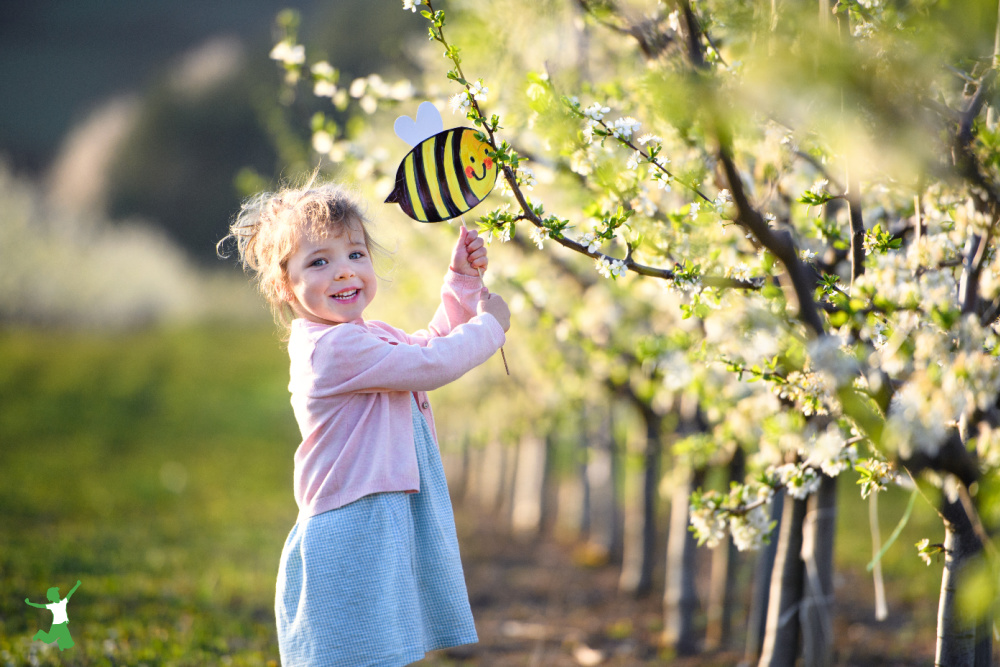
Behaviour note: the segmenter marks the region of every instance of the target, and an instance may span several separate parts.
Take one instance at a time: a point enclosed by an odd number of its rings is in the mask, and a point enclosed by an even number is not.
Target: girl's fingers
[[[485,248],[485,242],[480,238],[474,238],[470,237],[465,243],[466,251],[470,254]]]

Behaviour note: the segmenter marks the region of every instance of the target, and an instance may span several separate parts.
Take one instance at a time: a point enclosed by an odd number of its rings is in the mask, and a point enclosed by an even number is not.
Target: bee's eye
[[[470,161],[473,163],[475,163],[475,156],[470,156]]]

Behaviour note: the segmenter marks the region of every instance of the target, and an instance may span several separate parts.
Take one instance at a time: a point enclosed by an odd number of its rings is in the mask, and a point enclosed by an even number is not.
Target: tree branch
[[[731,193],[739,215],[737,222],[755,236],[762,245],[784,265],[798,303],[798,318],[817,336],[825,335],[825,327],[813,297],[814,284],[807,278],[805,268],[798,255],[792,238],[789,232],[783,231],[778,232],[770,228],[759,212],[751,205],[745,193],[742,180],[733,162],[726,142],[722,140],[719,150],[719,159],[724,169]]]

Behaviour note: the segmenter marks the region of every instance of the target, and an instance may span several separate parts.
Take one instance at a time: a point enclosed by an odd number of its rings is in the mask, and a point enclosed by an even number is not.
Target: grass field
[[[10,331],[0,335],[0,586],[0,664],[259,665],[277,659],[273,625],[274,577],[282,543],[297,512],[290,493],[291,457],[298,435],[287,401],[287,359],[272,331],[198,329],[102,337]],[[84,582],[69,604],[70,628],[78,644],[65,654],[29,639],[38,628],[48,629],[52,614],[24,605],[25,596],[40,604],[48,587],[59,586],[63,596],[77,579]]]
[[[287,396],[287,357],[272,329],[193,328],[112,335],[4,331],[0,338],[0,665],[277,665],[273,610],[274,583],[281,545],[297,514],[291,492],[292,454],[299,438]],[[912,544],[921,536],[935,537],[933,515],[925,504],[885,560],[894,602],[908,607],[904,622],[916,629],[932,627],[940,565],[928,569],[917,560]],[[838,539],[838,566],[861,572],[860,581],[870,583],[862,569],[872,553],[865,508],[846,483]],[[66,653],[30,639],[38,629],[49,629],[51,613],[24,605],[25,596],[40,604],[51,585],[65,594],[78,578],[83,583],[69,604],[70,628],[77,645]],[[887,493],[882,508],[884,540],[902,513],[904,492]],[[848,592],[866,606],[871,595],[857,590]]]

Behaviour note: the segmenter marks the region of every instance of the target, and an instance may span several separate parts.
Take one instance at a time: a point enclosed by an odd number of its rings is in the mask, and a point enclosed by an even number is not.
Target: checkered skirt
[[[477,642],[457,541],[452,508],[439,452],[423,415],[412,400],[413,431],[420,473],[420,493],[374,493],[347,505],[298,522],[288,536],[281,556],[276,593],[276,616],[280,654],[283,667],[397,667],[422,659],[426,651]]]

